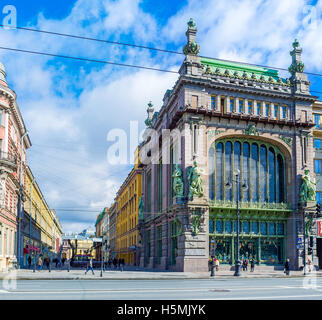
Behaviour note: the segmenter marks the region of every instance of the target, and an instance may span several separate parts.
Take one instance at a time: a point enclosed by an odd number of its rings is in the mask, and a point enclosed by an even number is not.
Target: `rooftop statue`
[[[196,24],[192,18],[191,17],[187,24],[189,28],[195,28],[196,26]]]
[[[309,174],[310,171],[307,169],[305,170],[304,171],[304,175],[302,175],[302,183],[300,189],[300,198],[301,202],[311,201],[315,201],[315,199],[316,183],[315,183],[310,179]]]

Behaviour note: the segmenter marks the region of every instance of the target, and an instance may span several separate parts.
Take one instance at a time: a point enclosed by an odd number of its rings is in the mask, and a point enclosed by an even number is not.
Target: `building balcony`
[[[16,156],[10,153],[5,153],[7,152],[0,151],[0,170],[2,170],[10,173],[16,170],[17,168],[17,160]]]

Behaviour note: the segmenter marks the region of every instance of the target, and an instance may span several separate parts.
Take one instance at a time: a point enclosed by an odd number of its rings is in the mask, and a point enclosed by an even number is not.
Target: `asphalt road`
[[[74,300],[139,300],[143,299],[150,300],[224,300],[228,299],[247,300],[298,300],[296,299],[322,300],[322,278],[316,278],[311,282],[306,278],[258,278],[254,279],[230,278],[228,279],[210,279],[164,280],[18,280],[16,284],[16,288],[8,290],[8,285],[3,283],[0,287],[0,300]]]

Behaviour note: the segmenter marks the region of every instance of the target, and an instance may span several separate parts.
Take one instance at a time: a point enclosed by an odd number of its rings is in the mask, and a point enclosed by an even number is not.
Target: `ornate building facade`
[[[0,270],[6,270],[12,267],[17,260],[18,256],[22,257],[23,254],[22,249],[23,240],[21,227],[22,228],[23,213],[21,210],[21,217],[18,216],[18,210],[20,186],[24,189],[25,179],[26,157],[26,150],[31,147],[31,143],[25,125],[18,106],[16,93],[9,87],[6,81],[6,74],[4,66],[0,62]],[[19,248],[19,254],[16,252]]]
[[[295,39],[291,54],[290,78],[282,79],[276,70],[213,59],[200,57],[196,36],[197,30],[191,19],[186,33],[188,41],[184,48],[185,58],[179,72],[179,77],[172,90],[166,92],[160,112],[154,112],[153,105],[149,104],[145,139],[141,146],[141,158],[144,164],[143,179],[143,204],[140,209],[139,229],[142,245],[140,266],[181,271],[208,271],[208,256],[215,256],[229,268],[235,264],[237,249],[236,201],[239,201],[240,221],[240,240],[239,251],[241,258],[254,258],[258,264],[268,266],[282,266],[289,257],[293,269],[297,269],[304,265],[303,249],[297,245],[298,238],[303,238],[303,208],[309,213],[315,210],[315,197],[310,192],[314,190],[313,171],[312,105],[318,98],[310,94],[308,81],[301,58],[302,50]],[[314,263],[317,263],[315,247]]]

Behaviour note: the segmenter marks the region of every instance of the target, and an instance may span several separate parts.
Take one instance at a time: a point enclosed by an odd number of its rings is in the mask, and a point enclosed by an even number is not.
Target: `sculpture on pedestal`
[[[310,179],[309,174],[310,171],[307,169],[304,170],[304,174],[302,177],[302,183],[300,189],[300,198],[301,202],[311,201],[315,201],[315,197],[316,183],[315,183]]]
[[[191,167],[188,174],[189,188],[189,198],[191,199],[195,195],[198,197],[202,197],[204,196],[204,192],[202,184],[203,184],[203,182],[201,176],[201,171],[198,167],[196,161],[194,161],[193,166],[194,167]]]

